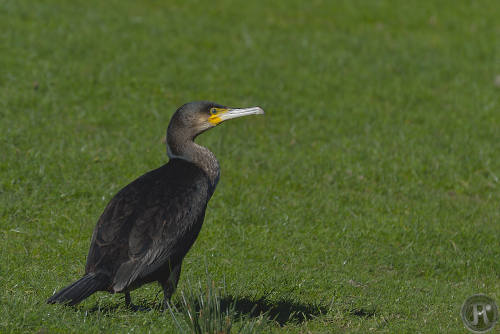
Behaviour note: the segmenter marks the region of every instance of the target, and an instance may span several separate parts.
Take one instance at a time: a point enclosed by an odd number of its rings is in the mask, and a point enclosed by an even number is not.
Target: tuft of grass
[[[225,281],[222,288],[217,286],[215,282],[207,273],[207,279],[203,284],[199,280],[197,284],[193,284],[188,280],[186,287],[179,292],[180,297],[180,306],[176,308],[175,304],[168,303],[168,309],[176,326],[180,333],[205,334],[224,334],[237,333],[246,334],[263,332],[268,326],[270,321],[263,312],[256,317],[251,317],[245,314],[238,313],[236,307],[238,299],[233,299],[228,305],[224,305],[222,297],[225,295],[226,288]]]

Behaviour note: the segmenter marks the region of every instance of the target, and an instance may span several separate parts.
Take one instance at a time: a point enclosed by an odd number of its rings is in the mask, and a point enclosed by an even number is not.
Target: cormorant
[[[85,275],[77,281],[61,290],[48,299],[47,303],[63,303],[69,305],[75,305],[97,291],[107,291],[111,293],[125,293],[125,304],[131,308],[130,291],[147,283],[158,281],[163,288],[165,305],[175,290],[180,276],[182,260],[194,242],[202,226],[207,204],[212,195],[219,180],[220,170],[219,164],[214,154],[206,148],[195,143],[194,139],[200,134],[226,120],[243,116],[265,113],[260,107],[234,109],[210,102],[203,101],[184,104],[173,114],[167,130],[167,151],[169,159],[168,163],[143,175],[119,191],[111,200],[100,217],[93,232],[85,269]]]

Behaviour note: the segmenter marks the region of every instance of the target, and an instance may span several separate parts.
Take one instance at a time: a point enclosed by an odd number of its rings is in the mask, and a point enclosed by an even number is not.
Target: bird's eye
[[[215,108],[211,108],[210,111],[211,114],[213,115],[217,114],[217,109]]]

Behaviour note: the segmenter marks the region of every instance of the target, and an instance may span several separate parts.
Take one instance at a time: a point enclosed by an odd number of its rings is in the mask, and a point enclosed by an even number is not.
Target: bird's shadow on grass
[[[231,296],[227,296],[221,299],[221,309],[225,310],[229,308],[233,305],[235,311],[239,314],[254,318],[264,314],[270,319],[283,326],[289,323],[299,324],[319,316],[326,315],[330,309],[324,305],[314,304],[300,303],[285,299],[278,301],[270,301],[263,297],[259,299],[239,298],[235,298]],[[352,309],[345,312],[355,316],[366,318],[372,317],[376,314],[374,310],[360,309]]]
[[[99,313],[104,314],[119,313],[120,311],[133,312],[137,312],[162,311],[162,305],[155,302],[149,302],[146,300],[141,300],[137,303],[135,303],[130,306],[126,306],[124,302],[98,303],[94,306],[85,312],[92,313]]]
[[[312,304],[296,302],[287,299],[283,299],[278,301],[272,301],[262,297],[258,299],[253,299],[245,297],[234,297],[229,295],[223,296],[220,300],[220,310],[224,311],[232,309],[236,314],[252,318],[256,318],[263,315],[276,322],[281,326],[291,323],[299,324],[317,317],[328,314],[329,309],[326,305]],[[134,310],[127,308],[121,303],[114,304],[97,305],[87,311],[90,313],[101,313],[106,314],[119,312],[121,310],[126,310],[134,312],[142,312],[156,310],[161,310],[161,306],[156,302],[148,302],[143,300],[135,305],[139,307]],[[344,312],[353,316],[364,318],[372,318],[375,314],[375,310],[362,308],[360,309],[346,309]],[[175,303],[178,310],[183,306],[179,303]]]
[[[325,306],[302,303],[298,303],[290,300],[271,301],[264,298],[255,299],[227,296],[221,299],[220,304],[222,310],[233,308],[236,313],[245,316],[255,318],[263,314],[270,319],[278,323],[282,326],[288,323],[301,323],[308,320],[326,313],[329,311]]]

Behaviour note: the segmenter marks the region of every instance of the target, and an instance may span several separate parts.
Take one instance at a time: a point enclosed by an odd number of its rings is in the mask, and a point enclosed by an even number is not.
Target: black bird
[[[48,299],[47,303],[63,303],[69,305],[75,305],[97,291],[107,291],[111,293],[125,293],[125,304],[131,308],[130,291],[147,283],[158,281],[164,290],[164,306],[175,290],[180,276],[182,260],[193,244],[202,226],[207,204],[213,193],[219,180],[220,170],[219,164],[214,154],[206,148],[195,143],[194,139],[200,134],[226,120],[243,116],[265,113],[260,107],[240,109],[229,108],[215,103],[202,101],[188,103],[180,107],[173,115],[167,130],[167,151],[170,162],[143,175],[119,191],[108,204],[98,221],[93,233],[84,276]]]

